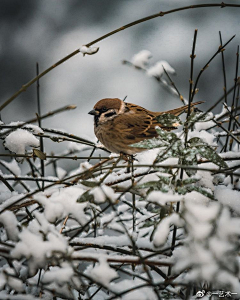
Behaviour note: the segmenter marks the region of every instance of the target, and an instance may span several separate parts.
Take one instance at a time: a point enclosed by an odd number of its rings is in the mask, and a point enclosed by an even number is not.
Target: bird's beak
[[[92,109],[89,113],[88,111],[88,114],[96,116],[99,115],[99,112],[93,109],[93,111]]]

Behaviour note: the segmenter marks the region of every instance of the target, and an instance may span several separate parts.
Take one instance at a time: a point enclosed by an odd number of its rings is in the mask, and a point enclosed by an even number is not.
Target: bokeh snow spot
[[[149,62],[149,61],[152,56],[151,52],[147,50],[143,50],[138,53],[134,55],[131,61],[134,66],[140,68],[144,69],[148,66]]]

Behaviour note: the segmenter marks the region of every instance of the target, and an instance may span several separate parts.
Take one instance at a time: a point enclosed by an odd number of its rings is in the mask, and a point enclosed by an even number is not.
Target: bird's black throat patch
[[[94,121],[96,128],[98,126],[99,120],[101,114],[97,115],[94,115]]]

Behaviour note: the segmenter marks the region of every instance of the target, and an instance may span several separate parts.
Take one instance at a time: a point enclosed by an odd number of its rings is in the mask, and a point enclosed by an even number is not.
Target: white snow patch
[[[210,172],[206,172],[199,170],[197,173],[197,175],[201,177],[200,182],[199,180],[200,185],[210,189],[212,192],[215,188],[215,187],[213,183],[213,177],[211,173]]]
[[[174,213],[169,216],[165,217],[158,225],[155,231],[153,239],[153,242],[156,247],[158,247],[162,245],[166,242],[168,235],[170,231],[170,226],[173,225],[179,226],[183,226],[183,221],[178,214]]]
[[[219,282],[223,285],[227,287],[227,286],[231,286],[232,292],[237,293],[238,295],[240,294],[240,290],[239,279],[236,277],[231,273],[225,270],[221,270],[216,274],[216,278],[217,282]]]
[[[99,51],[99,47],[88,47],[84,45],[82,46],[81,46],[79,50],[80,50],[81,54],[82,52],[84,57],[85,54],[91,55],[97,53]]]
[[[94,197],[96,203],[102,203],[106,201],[107,199],[111,201],[113,203],[115,203],[117,199],[117,195],[115,194],[113,189],[111,187],[104,185],[99,186],[101,187],[96,187],[92,189],[91,188],[90,195],[91,193]]]
[[[219,155],[223,158],[234,158],[232,159],[236,158],[239,158],[240,156],[239,151],[235,152],[236,151],[227,151],[229,152],[219,153]]]
[[[210,120],[211,121],[203,122],[196,122],[194,125],[194,126],[197,131],[201,131],[206,130],[209,128],[211,128],[215,126],[216,124],[215,125],[214,121]]]
[[[226,253],[229,253],[234,250],[234,246],[230,243],[226,241],[220,239],[215,236],[211,238],[210,237],[209,244],[210,250],[213,252],[217,259],[222,260],[226,259],[225,260],[229,259],[227,257],[225,258]]]
[[[17,154],[25,154],[26,148],[29,147],[39,147],[39,141],[33,134],[26,130],[22,129],[18,129],[15,131],[10,133],[5,139],[5,147],[6,147],[11,151],[16,153]]]
[[[147,197],[147,201],[151,202],[156,203],[163,206],[168,202],[177,202],[182,200],[184,196],[182,195],[177,194],[173,194],[169,191],[168,193],[164,193],[160,191],[152,191]]]
[[[9,239],[14,241],[18,241],[18,239],[19,231],[17,226],[18,224],[18,222],[14,213],[10,211],[4,211],[0,216],[0,223],[2,223],[7,233],[7,235]]]
[[[217,233],[220,238],[224,240],[229,240],[229,238],[233,238],[235,236],[240,235],[240,219],[238,218],[233,218],[230,213],[229,209],[226,207],[225,206],[221,214],[221,215],[218,219],[218,224]]]
[[[157,149],[150,149],[147,151],[142,152],[136,155],[136,161],[134,161],[134,164],[149,164],[151,165],[153,163],[157,156],[159,152],[159,149],[155,148]]]
[[[68,215],[73,215],[80,224],[83,225],[87,222],[87,218],[84,212],[84,210],[89,203],[78,203],[77,200],[86,191],[76,186],[72,186],[74,187],[70,187],[57,189],[52,193],[50,198],[48,194],[40,194],[35,196],[34,198],[45,207],[44,212],[46,219],[50,222],[55,222],[57,219],[64,218]]]
[[[215,219],[217,216],[219,212],[219,204],[215,202],[208,203],[210,204],[206,206],[205,205],[196,203],[192,203],[191,201],[184,202],[187,209],[187,213],[192,216],[197,220],[201,222],[209,222]]]
[[[65,262],[63,262],[61,266],[62,267],[51,267],[49,271],[46,271],[42,279],[42,282],[46,284],[53,283],[51,282],[55,282],[59,285],[64,285],[62,284],[71,282],[71,278],[73,277],[74,273],[73,269],[69,263]]]
[[[118,274],[114,269],[110,268],[109,264],[107,263],[106,258],[100,256],[99,258],[99,262],[93,269],[89,271],[89,274],[93,279],[94,280],[100,283],[104,286],[107,287],[112,280],[118,277]]]
[[[240,213],[240,192],[236,190],[233,190],[225,186],[221,185],[222,186],[217,186],[215,189],[214,196],[215,194],[216,199],[224,205],[229,207],[238,213]]]
[[[67,240],[53,228],[51,232],[46,233],[43,235],[40,227],[39,232],[32,232],[27,228],[23,227],[22,232],[19,233],[19,237],[20,241],[16,244],[15,248],[11,252],[12,258],[19,259],[23,257],[27,258],[28,260],[30,274],[34,274],[36,269],[41,268],[46,268],[47,259],[46,258],[51,256],[55,252],[67,254],[69,248]],[[35,218],[35,222],[36,228],[38,225],[36,219]],[[33,228],[30,229],[33,230]]]

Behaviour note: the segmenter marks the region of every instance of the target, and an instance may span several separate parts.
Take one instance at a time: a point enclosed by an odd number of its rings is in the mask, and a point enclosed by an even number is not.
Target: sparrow
[[[100,100],[95,104],[94,109],[89,112],[89,114],[94,116],[94,131],[97,138],[110,152],[126,155],[132,155],[147,150],[143,148],[133,147],[129,145],[137,143],[146,139],[150,139],[158,136],[155,127],[158,126],[164,130],[171,130],[176,129],[176,124],[174,124],[170,127],[163,126],[157,121],[156,117],[166,113],[178,116],[185,111],[189,107],[187,105],[171,110],[163,112],[153,112],[135,104],[125,102],[117,98],[107,98]],[[203,102],[201,101],[190,104],[192,107]]]

